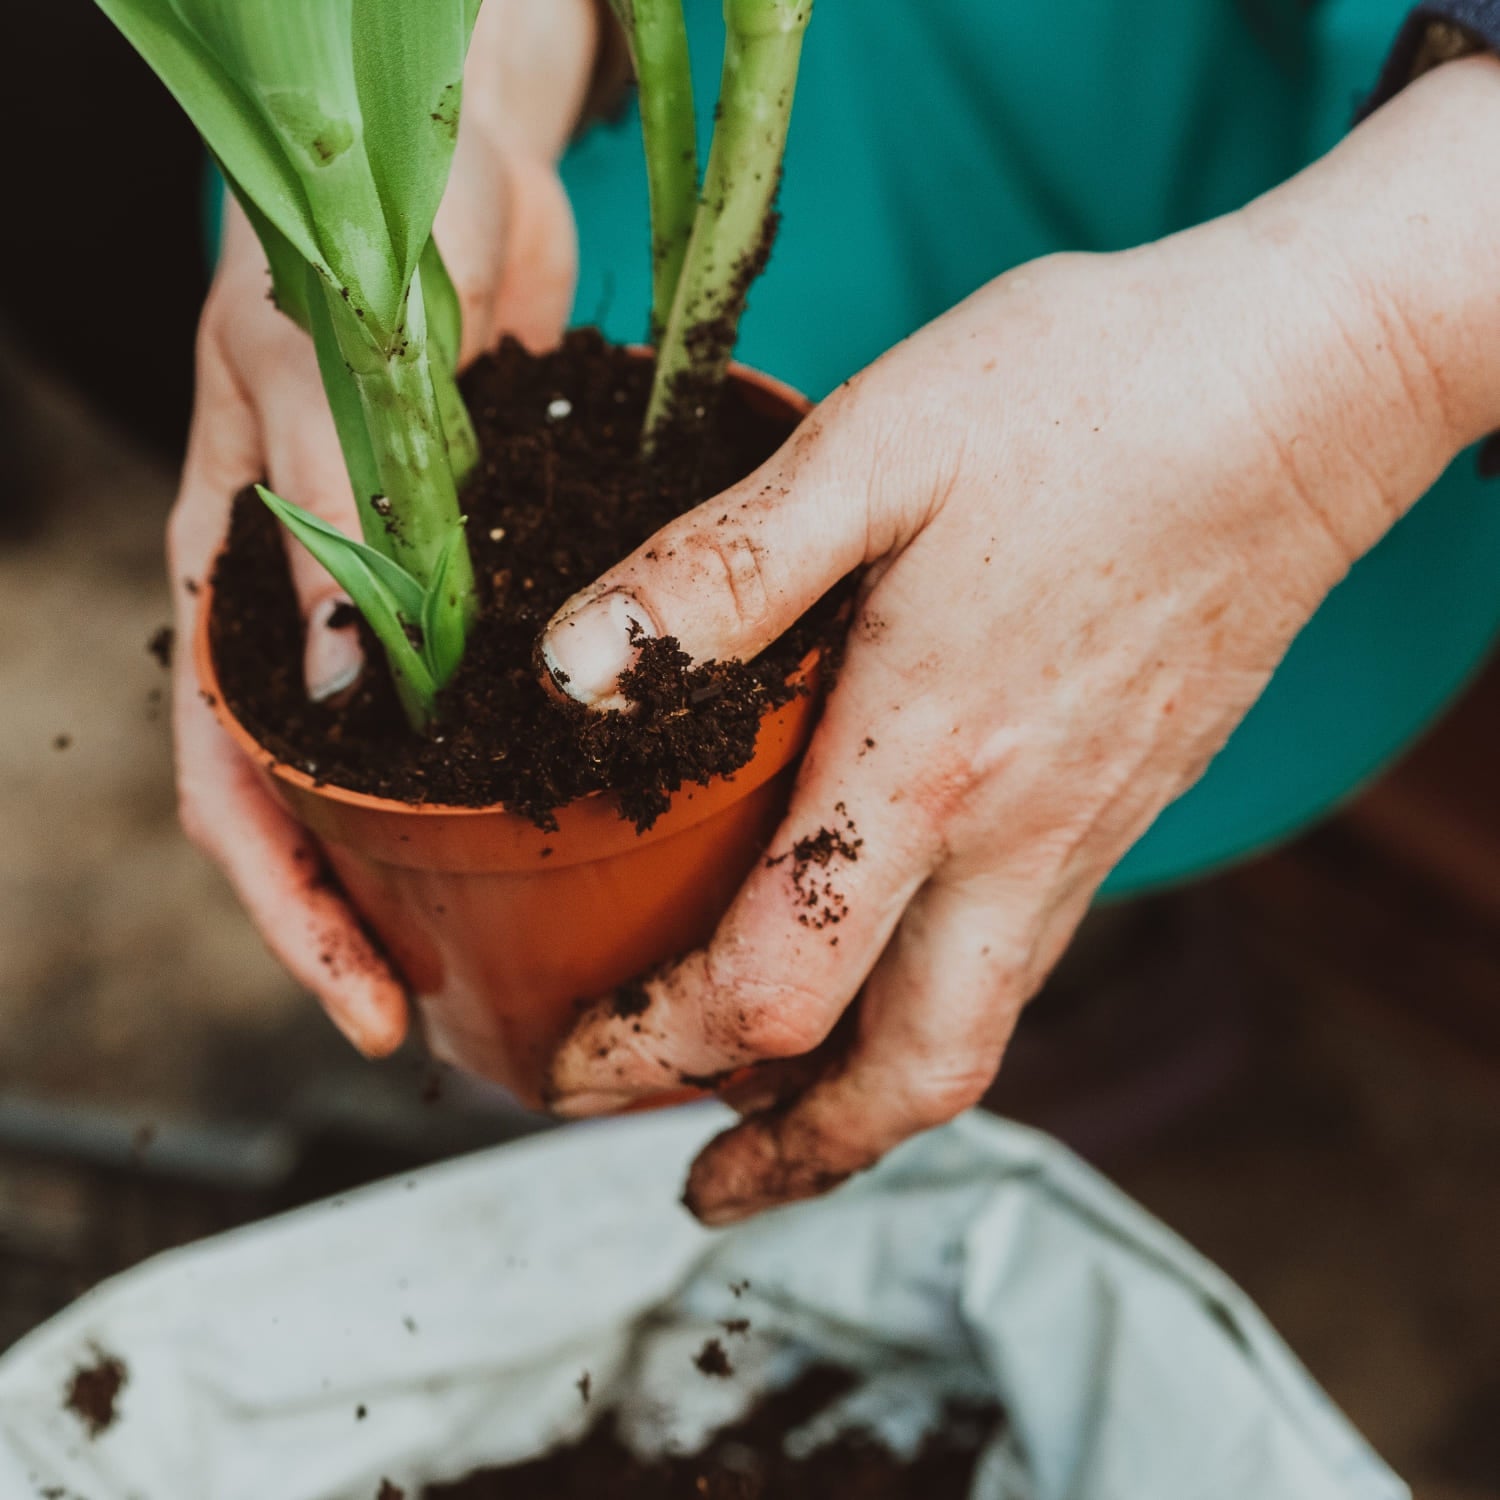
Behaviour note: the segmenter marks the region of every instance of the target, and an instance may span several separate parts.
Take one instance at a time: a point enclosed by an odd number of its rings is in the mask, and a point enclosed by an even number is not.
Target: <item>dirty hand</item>
[[[692,1170],[686,1202],[706,1223],[721,1224],[829,1188],[915,1132],[951,1118],[986,1092],[1019,1013],[1063,950],[1101,881],[1164,806],[1193,783],[1259,694],[1298,629],[1349,567],[1497,415],[1492,286],[1500,285],[1499,195],[1442,181],[1447,109],[1500,115],[1500,68],[1488,62],[1417,85],[1321,163],[1244,211],[1152,246],[1119,255],[1050,257],[1002,277],[835,392],[759,473],[674,523],[558,613],[544,640],[570,691],[591,704],[608,697],[631,651],[624,627],[635,616],[700,659],[755,656],[840,578],[865,568],[847,655],[801,772],[788,817],[709,944],[648,981],[645,1013],[621,1018],[607,999],[585,1013],[554,1062],[551,1097],[566,1116],[613,1111],[701,1076],[723,1077],[744,1120],[708,1146]]]
[[[191,653],[200,593],[225,534],[231,500],[257,479],[357,536],[359,523],[309,338],[272,306],[265,257],[243,213],[230,205],[223,254],[198,332],[196,401],[186,463],[167,538],[178,644],[174,669],[174,723],[180,815],[189,836],[224,870],[270,946],[296,978],[317,994],[335,1022],[362,1052],[381,1056],[399,1046],[408,1023],[403,989],[324,873],[309,836],[278,806],[200,698]],[[576,119],[592,64],[596,20],[592,0],[491,0],[481,13],[468,63],[464,114],[450,184],[434,231],[462,300],[464,363],[509,332],[540,348],[557,339],[570,309],[576,269],[575,233],[555,164]],[[362,666],[355,632],[329,628],[329,616],[342,597],[330,577],[298,546],[289,547],[292,574],[308,626],[305,666],[309,694],[326,699],[351,685]]]

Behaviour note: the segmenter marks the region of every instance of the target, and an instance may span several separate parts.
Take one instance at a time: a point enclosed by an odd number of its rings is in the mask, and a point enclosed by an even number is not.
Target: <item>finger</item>
[[[403,986],[348,907],[310,835],[275,803],[260,781],[254,767],[229,740],[195,690],[176,707],[181,819],[191,839],[222,868],[270,949],[299,983],[314,993],[338,1028],[366,1057],[383,1057],[398,1048],[407,1030],[407,1004]]]
[[[721,1135],[703,1151],[691,1170],[684,1202],[704,1223],[727,1225],[777,1205],[822,1194],[873,1164],[907,1138],[948,1121],[980,1100],[993,1077],[1032,980],[1030,945],[1009,935],[1015,915],[934,883],[913,903],[860,999],[857,1034],[852,1048],[792,1103],[782,1101]]]
[[[820,440],[824,424],[832,419],[825,403],[776,455],[746,480],[670,524],[623,562],[565,604],[544,631],[541,655],[557,684],[578,701],[599,708],[622,708],[617,677],[634,659],[633,625],[651,636],[673,636],[695,661],[753,658],[789,627],[836,583],[887,544],[876,541],[868,488],[839,470],[834,445]]]
[[[572,309],[578,266],[577,234],[571,207],[549,148],[529,138],[524,126],[533,122],[503,110],[496,118],[488,94],[471,106],[467,100],[448,185],[435,222],[434,235],[459,296],[462,313],[461,368],[492,347],[502,334],[512,334],[533,351],[552,348],[560,339]],[[484,55],[482,46],[471,49],[471,66]],[[506,105],[515,105],[506,90]]]
[[[553,348],[560,340],[572,310],[578,274],[577,234],[571,207],[555,168],[548,162],[514,156],[508,161],[505,179],[509,221],[506,227],[504,263],[494,284],[492,344],[500,334],[512,334],[533,351]]]
[[[168,531],[168,561],[179,642],[173,663],[174,732],[180,813],[187,834],[226,871],[273,951],[318,996],[341,1029],[368,1055],[380,1055],[398,1045],[407,1025],[403,989],[322,871],[312,839],[273,801],[250,764],[224,732],[201,695],[188,643],[194,639],[204,583],[223,538],[232,496],[263,469],[256,414],[228,368],[208,317],[199,344],[194,417],[182,485]]]
[[[814,1083],[847,1055],[856,1038],[858,1002],[847,1009],[827,1039],[813,1051],[801,1057],[762,1063],[731,1076],[717,1091],[718,1098],[743,1118],[787,1105],[808,1091]]]
[[[922,703],[914,702],[881,748],[883,760],[863,754],[873,713],[895,692],[881,653],[856,644],[804,763],[789,812],[764,858],[750,874],[708,946],[644,982],[646,1005],[621,1006],[609,997],[584,1012],[553,1062],[549,1103],[561,1115],[602,1113],[685,1084],[700,1087],[754,1063],[805,1054],[825,1040],[879,958],[909,902],[943,855],[940,823],[905,794],[937,758]]]

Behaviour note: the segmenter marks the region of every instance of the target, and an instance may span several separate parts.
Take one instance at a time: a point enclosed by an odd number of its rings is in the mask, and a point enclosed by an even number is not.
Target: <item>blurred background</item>
[[[69,4],[41,18],[4,95],[14,193],[0,294],[0,421],[7,463],[0,491],[0,1310],[0,1349],[99,1279],[155,1251],[411,1165],[541,1128],[495,1094],[433,1069],[415,1047],[379,1066],[361,1063],[268,958],[220,881],[175,829],[163,671],[147,644],[169,616],[159,546],[189,412],[193,322],[206,284],[199,219],[202,155],[168,99],[90,5]],[[1500,1497],[1500,668],[1491,668],[1423,745],[1318,832],[1198,887],[1096,912],[1059,975],[1025,1019],[992,1107],[1058,1132],[1240,1281],[1381,1452],[1431,1500]],[[64,71],[84,86],[62,110],[55,80]]]

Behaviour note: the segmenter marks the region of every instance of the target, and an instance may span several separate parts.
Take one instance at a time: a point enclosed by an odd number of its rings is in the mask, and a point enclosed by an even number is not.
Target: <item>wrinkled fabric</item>
[[[946,1397],[995,1396],[1011,1413],[1011,1427],[984,1458],[976,1500],[1401,1500],[1408,1493],[1326,1400],[1240,1291],[1180,1241],[1052,1141],[978,1115],[912,1143],[836,1195],[717,1235],[699,1228],[675,1202],[687,1162],[725,1116],[713,1107],[566,1132],[444,1165],[162,1257],[94,1292],[0,1359],[0,1495],[19,1500],[53,1487],[103,1500],[373,1500],[384,1477],[415,1495],[422,1482],[535,1455],[619,1404],[626,1433],[642,1449],[692,1445],[813,1360],[837,1360],[871,1375],[839,1411],[796,1439],[804,1449],[850,1423],[879,1428],[903,1452],[915,1445]],[[73,1370],[104,1350],[130,1368],[115,1425],[92,1442],[61,1399]],[[708,1336],[723,1339],[736,1371],[731,1380],[705,1380],[693,1361]],[[749,1319],[749,1334],[726,1333],[723,1320]]]

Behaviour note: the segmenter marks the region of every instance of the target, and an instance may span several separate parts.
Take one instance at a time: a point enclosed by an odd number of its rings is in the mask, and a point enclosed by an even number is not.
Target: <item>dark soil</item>
[[[834,810],[843,821],[843,828],[825,826],[796,842],[790,852],[766,859],[769,868],[791,859],[792,878],[801,910],[798,916],[799,924],[820,930],[839,924],[848,913],[848,900],[836,886],[830,874],[834,861],[856,862],[864,842],[858,835],[854,821],[849,817],[846,806],[841,801]]]
[[[798,1462],[783,1453],[785,1435],[804,1424],[852,1385],[852,1377],[833,1369],[816,1370],[786,1392],[770,1397],[744,1421],[719,1433],[701,1454],[679,1459],[639,1460],[620,1441],[612,1421],[602,1422],[576,1444],[524,1465],[481,1471],[459,1481],[427,1487],[421,1500],[831,1500],[965,1500],[980,1451],[1000,1426],[996,1410],[953,1410],[914,1461],[905,1464],[868,1436],[850,1435]]]
[[[175,630],[169,625],[163,625],[153,632],[147,643],[147,650],[164,669],[171,668],[175,641]]]
[[[706,442],[679,434],[644,465],[637,450],[651,376],[649,365],[581,330],[554,353],[533,357],[511,340],[471,369],[463,385],[485,457],[463,497],[481,597],[481,614],[462,667],[444,695],[440,731],[426,739],[409,731],[382,666],[341,706],[310,704],[303,691],[301,630],[278,530],[268,512],[249,491],[235,501],[229,546],[216,572],[215,657],[227,703],[274,757],[327,782],[403,801],[483,806],[501,803],[550,829],[555,809],[593,791],[613,790],[624,816],[648,828],[680,787],[732,773],[748,762],[763,715],[794,696],[786,678],[814,644],[835,638],[836,603],[830,598],[754,662],[693,665],[672,639],[645,642],[621,689],[640,706],[632,713],[592,713],[543,690],[536,662],[537,637],[555,609],[677,515],[742,478],[785,441],[788,426],[755,410],[732,388],[721,399]],[[369,660],[380,656],[361,623]]]
[[[735,1371],[722,1343],[718,1338],[710,1338],[703,1346],[695,1358],[694,1363],[699,1372],[707,1377],[728,1379]]]
[[[122,1360],[98,1350],[94,1364],[75,1369],[65,1396],[65,1407],[83,1423],[91,1438],[97,1438],[113,1425],[117,1417],[116,1404],[120,1392],[128,1380],[128,1369]]]

